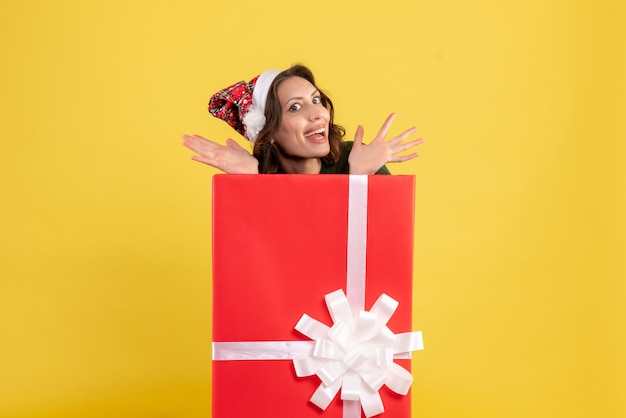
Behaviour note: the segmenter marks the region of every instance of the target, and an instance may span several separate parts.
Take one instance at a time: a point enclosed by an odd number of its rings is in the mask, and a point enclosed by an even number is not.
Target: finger
[[[184,138],[184,143],[198,143],[203,142],[193,136],[189,135],[182,135],[183,140]]]
[[[203,149],[203,144],[199,143],[196,141],[192,139],[187,139],[181,144],[184,146],[194,151],[198,152],[199,149]]]
[[[199,154],[203,154],[214,153],[219,146],[220,145],[202,142],[191,139],[189,139],[184,141],[182,145],[195,152]]]
[[[203,141],[208,141],[207,139],[202,137],[202,136],[194,134],[195,135],[184,134],[183,133],[182,138],[186,140]]]
[[[196,140],[191,136],[187,135],[183,135],[181,136],[184,141],[183,140],[183,145],[189,147],[189,143],[190,144],[196,143]]]
[[[396,116],[396,114],[395,113],[391,113],[387,118],[378,133],[374,140],[371,142],[374,142],[378,140],[383,140],[387,134],[387,133],[390,128],[392,123]]]
[[[208,158],[201,156],[199,156],[195,155],[191,157],[192,160],[218,168],[215,164],[217,164],[216,163],[215,159]]]
[[[416,152],[411,154],[399,156],[394,156],[390,162],[404,162],[415,158],[419,156],[419,153]]]
[[[423,143],[425,139],[421,138],[419,139],[413,140],[406,143],[396,144],[393,148],[393,153],[396,154],[407,150]]]
[[[353,146],[357,146],[357,147],[362,145],[363,136],[364,134],[364,130],[362,126],[360,125],[358,125],[355,133],[354,144]]]
[[[249,152],[246,150],[237,143],[237,142],[230,138],[228,138],[226,142],[227,147],[228,147],[236,151],[240,151]]]
[[[196,150],[214,150],[223,146],[221,145],[202,137],[198,135],[182,135],[184,140],[183,145],[191,149]]]
[[[404,141],[407,138],[418,131],[418,128],[414,127],[412,127],[399,135],[388,141],[390,144],[394,145]]]
[[[215,142],[196,134],[192,135],[188,135],[186,134],[181,137],[187,141],[188,141],[199,144],[204,144],[214,146],[223,146]]]

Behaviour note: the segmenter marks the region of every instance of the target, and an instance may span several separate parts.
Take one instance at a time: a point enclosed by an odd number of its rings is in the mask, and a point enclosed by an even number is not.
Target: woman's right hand
[[[209,140],[198,135],[185,135],[181,136],[184,140],[183,145],[198,154],[191,157],[194,160],[217,168],[228,174],[258,174],[258,163],[257,159],[233,140],[228,138],[225,146]]]

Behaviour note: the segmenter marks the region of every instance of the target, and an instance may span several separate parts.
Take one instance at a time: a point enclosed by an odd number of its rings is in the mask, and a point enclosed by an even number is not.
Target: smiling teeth
[[[305,134],[304,137],[308,137],[313,135],[316,134],[323,134],[325,132],[325,128],[322,128]]]

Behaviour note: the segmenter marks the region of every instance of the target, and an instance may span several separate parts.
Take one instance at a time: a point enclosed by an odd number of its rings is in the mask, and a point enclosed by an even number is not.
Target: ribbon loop
[[[303,377],[315,375],[317,370],[318,370],[323,366],[323,362],[314,357],[306,357],[304,358],[299,358],[293,359],[294,368],[297,376],[299,377]]]
[[[384,408],[381,397],[377,391],[365,387],[361,393],[360,400],[363,411],[368,418],[382,413],[384,412]]]
[[[311,402],[323,410],[325,410],[341,388],[341,381],[338,381],[328,386],[322,385],[318,386],[318,387],[310,399]]]
[[[350,340],[350,336],[352,332],[349,325],[342,321],[335,324],[331,327],[327,335],[331,339],[336,342],[340,345],[345,349],[349,349]]]
[[[387,374],[379,368],[369,365],[365,365],[359,370],[359,374],[363,380],[371,389],[376,391],[380,389],[385,383],[387,378]]]
[[[413,381],[412,375],[406,370],[402,367],[395,363],[392,363],[388,369],[387,379],[385,385],[391,390],[401,395],[406,395],[408,392]]]
[[[338,380],[349,368],[342,362],[337,361],[333,361],[325,364],[317,373],[318,376],[324,384],[328,386]]]
[[[301,333],[306,336],[313,340],[318,340],[324,337],[328,333],[329,327],[319,321],[312,318],[305,313],[302,316],[294,328]]]
[[[319,339],[315,344],[313,352],[313,356],[321,359],[325,359],[336,360],[341,359],[343,351],[336,343],[328,339]]]
[[[376,366],[390,366],[393,362],[393,349],[390,347],[378,347],[376,350]]]
[[[402,333],[396,335],[393,344],[394,353],[399,353],[410,352],[424,349],[422,335],[421,331],[412,332]]]
[[[368,360],[367,356],[363,355],[358,348],[354,348],[344,356],[343,361],[348,367],[354,370],[358,370],[361,365]]]
[[[361,385],[361,380],[358,375],[354,372],[348,372],[343,376],[341,398],[342,400],[359,401],[360,397]]]
[[[353,333],[353,340],[356,342],[361,342],[369,340],[374,337],[378,333],[379,329],[377,326],[378,319],[375,313],[368,312],[364,311],[360,311],[358,315],[356,320],[355,329]]]
[[[393,343],[396,337],[396,336],[388,327],[384,326],[376,336],[372,340],[372,344],[379,346],[387,346]]]
[[[328,309],[332,319],[334,323],[343,322],[349,325],[352,325],[353,319],[350,306],[346,297],[343,290],[339,289],[335,291],[326,295],[325,298]]]
[[[369,311],[374,314],[382,321],[384,326],[388,322],[391,317],[395,312],[399,304],[397,301],[385,294],[381,294]]]

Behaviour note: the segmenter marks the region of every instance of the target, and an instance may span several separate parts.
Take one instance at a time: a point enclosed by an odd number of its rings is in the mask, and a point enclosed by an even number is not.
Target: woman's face
[[[323,106],[320,93],[310,82],[303,78],[294,76],[284,80],[277,89],[277,95],[281,108],[281,121],[280,126],[273,139],[280,147],[283,153],[295,158],[320,158],[326,156],[330,151],[328,136],[328,131],[330,116],[329,111]]]

